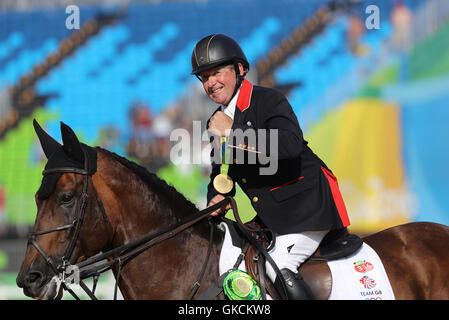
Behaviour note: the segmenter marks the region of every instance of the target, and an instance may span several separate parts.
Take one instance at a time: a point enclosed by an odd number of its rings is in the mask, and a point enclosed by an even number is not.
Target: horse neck
[[[157,191],[152,190],[144,181],[133,172],[107,154],[99,152],[99,166],[98,170],[102,176],[102,180],[106,182],[112,204],[110,210],[112,217],[110,217],[115,231],[115,241],[114,246],[118,246],[153,232],[178,221],[180,217],[188,217],[189,212],[183,212],[184,208],[178,204],[168,200],[164,195]]]
[[[185,299],[198,274],[198,261],[204,260],[208,242],[208,224],[204,222],[191,227],[175,237],[165,241],[147,250],[127,264],[122,270],[119,286],[125,298],[130,299]],[[111,195],[110,199],[112,204],[106,209],[111,215],[110,219],[114,230],[114,248],[162,229],[180,220],[184,216],[188,216],[192,212],[182,212],[182,207],[175,203],[171,203],[161,195],[154,192],[141,179],[136,179],[136,175],[112,159],[105,159],[104,164],[99,166],[99,170],[103,175],[103,180],[108,182]],[[210,266],[212,279],[207,279],[211,275],[206,276],[205,281],[213,281],[218,273],[218,260],[219,252],[217,248],[217,235],[214,240]],[[167,290],[161,290],[157,283],[163,283]],[[104,157],[99,154],[99,162]],[[178,271],[182,268],[183,272]]]

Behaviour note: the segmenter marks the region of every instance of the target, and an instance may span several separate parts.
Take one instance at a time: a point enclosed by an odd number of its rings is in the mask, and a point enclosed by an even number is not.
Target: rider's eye
[[[72,202],[73,198],[73,194],[71,193],[62,193],[59,197],[59,202],[62,204],[70,204]]]

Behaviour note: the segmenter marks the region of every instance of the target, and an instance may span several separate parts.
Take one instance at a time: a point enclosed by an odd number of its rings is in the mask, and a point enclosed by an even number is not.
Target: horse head
[[[29,237],[26,254],[17,278],[17,285],[24,290],[25,295],[39,299],[60,299],[64,289],[70,290],[67,276],[70,271],[79,271],[79,285],[88,293],[82,280],[90,276],[92,262],[101,257],[109,265],[117,280],[117,284],[126,299],[180,299],[188,295],[197,276],[198,262],[208,252],[217,262],[222,238],[222,233],[215,233],[211,243],[212,228],[206,219],[194,223],[187,230],[178,226],[179,221],[191,221],[191,215],[199,213],[196,206],[155,174],[127,159],[99,147],[93,148],[81,143],[71,128],[61,122],[62,145],[51,137],[34,120],[34,127],[47,159],[41,185],[36,194],[37,214],[33,231]],[[139,243],[146,238],[153,239],[152,250],[141,250],[127,245]],[[209,273],[204,278],[204,283],[211,283],[218,272],[218,263],[208,266]],[[174,229],[161,233],[169,225]]]
[[[25,258],[21,266],[17,279],[18,286],[22,288],[27,296],[39,299],[54,299],[62,297],[62,289],[57,280],[68,264],[74,264],[91,256],[107,247],[109,239],[104,235],[109,234],[108,222],[94,186],[92,176],[96,173],[97,159],[97,153],[95,149],[81,143],[71,128],[61,122],[62,145],[44,131],[34,119],[33,124],[43,150],[48,160],[44,171],[41,185],[35,196],[37,207],[37,215],[33,231],[29,239]],[[87,202],[88,198],[97,200]]]

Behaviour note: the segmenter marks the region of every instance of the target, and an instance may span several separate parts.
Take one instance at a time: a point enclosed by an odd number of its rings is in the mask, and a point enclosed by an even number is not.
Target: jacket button
[[[243,178],[241,179],[242,183],[247,183],[247,179],[245,178]]]
[[[255,203],[259,202],[258,201],[258,197],[254,196],[256,197],[253,197],[252,201]]]

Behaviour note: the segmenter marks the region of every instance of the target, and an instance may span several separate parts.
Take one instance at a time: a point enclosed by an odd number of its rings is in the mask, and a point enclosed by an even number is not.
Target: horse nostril
[[[39,287],[42,283],[43,278],[43,274],[39,271],[31,271],[25,276],[24,283],[27,287],[28,287],[32,285]]]

